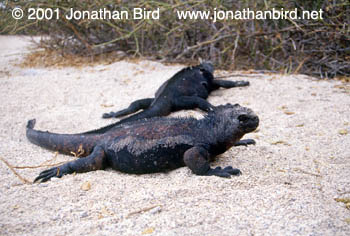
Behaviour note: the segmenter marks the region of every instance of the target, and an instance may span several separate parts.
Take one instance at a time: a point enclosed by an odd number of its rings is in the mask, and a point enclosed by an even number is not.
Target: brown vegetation
[[[289,73],[302,73],[323,78],[330,78],[338,76],[350,76],[350,3],[346,0],[289,1],[277,0],[254,1],[246,0],[242,1],[220,0],[211,1],[207,0],[186,0],[146,1],[142,0],[124,1],[101,0],[97,1],[58,1],[50,0],[46,1],[25,2],[7,1],[6,9],[0,10],[4,21],[0,25],[1,29],[0,33],[11,33],[46,34],[50,36],[43,40],[41,46],[51,50],[59,50],[62,55],[75,54],[92,57],[114,51],[122,51],[129,55],[146,57],[171,62],[181,62],[202,59],[213,61],[218,67],[229,69],[260,69]],[[291,10],[298,9],[298,14],[304,10],[313,11],[323,11],[323,19],[305,19],[261,20],[254,19],[240,20],[225,19],[215,22],[211,19],[203,20],[179,20],[175,11],[220,11],[234,11],[248,8],[255,11],[277,9]],[[64,16],[70,9],[91,11],[102,9],[132,12],[135,7],[144,8],[148,10],[160,9],[160,20],[146,19],[135,20],[127,19],[116,20],[102,19],[67,20]],[[16,6],[20,6],[24,9],[41,7],[45,8],[60,9],[60,19],[42,20],[24,20],[16,21],[12,19],[10,9]]]

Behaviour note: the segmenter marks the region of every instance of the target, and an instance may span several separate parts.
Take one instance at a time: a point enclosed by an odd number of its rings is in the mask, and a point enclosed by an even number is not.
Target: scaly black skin
[[[67,154],[80,152],[86,158],[80,158],[57,167],[41,172],[34,182],[39,181],[44,182],[53,177],[61,177],[67,174],[86,172],[110,167],[116,170],[128,173],[141,174],[166,171],[184,166],[188,166],[195,175],[214,175],[222,177],[241,174],[239,170],[229,166],[224,168],[218,167],[214,169],[210,168],[209,162],[216,156],[224,152],[239,142],[243,135],[256,129],[259,123],[259,119],[251,109],[237,105],[226,104],[222,106],[214,107],[204,118],[199,120],[192,118],[177,118],[157,117],[130,122],[112,128],[101,134],[58,134],[34,130],[35,120],[28,121],[27,128],[27,138],[33,143],[45,148]],[[245,144],[252,144],[249,139]]]
[[[250,82],[244,81],[233,81],[215,80],[213,76],[214,68],[208,61],[201,64],[193,67],[188,67],[183,69],[177,73],[171,78],[162,84],[160,88],[157,90],[154,98],[148,98],[137,100],[131,103],[129,107],[120,111],[107,113],[103,114],[103,118],[120,117],[132,114],[142,109],[144,110],[140,112],[123,119],[118,122],[107,127],[103,130],[100,130],[100,133],[104,132],[112,127],[126,122],[153,117],[166,116],[170,114],[171,112],[186,109],[191,109],[198,108],[204,111],[209,111],[214,107],[206,100],[211,92],[220,88],[220,87],[227,88],[248,86]],[[94,130],[95,134],[98,130]]]

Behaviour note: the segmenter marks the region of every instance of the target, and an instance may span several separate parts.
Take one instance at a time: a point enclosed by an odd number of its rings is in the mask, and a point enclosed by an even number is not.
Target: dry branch
[[[183,1],[177,0],[155,1],[136,0],[130,1],[122,0],[117,3],[111,0],[91,1],[61,1],[50,0],[46,1],[6,1],[6,8],[0,11],[1,16],[4,20],[0,25],[0,33],[33,33],[50,35],[41,43],[44,48],[62,51],[62,55],[73,54],[90,57],[114,51],[123,51],[129,55],[134,55],[171,62],[181,62],[196,61],[200,58],[204,60],[211,60],[218,68],[243,70],[247,69],[266,70],[291,73],[295,72],[325,78],[330,78],[338,76],[350,76],[350,8],[349,0],[286,1],[276,0],[243,1],[219,0],[210,1],[204,0],[191,0]],[[32,7],[44,7],[59,8],[62,16],[71,8],[91,11],[105,8],[111,11],[127,10],[130,14],[135,7],[141,7],[150,10],[160,9],[160,20],[144,19],[140,20],[124,19],[117,20],[109,19],[101,19],[67,20],[62,17],[58,20],[40,21],[14,21],[11,17],[10,10],[18,5],[25,9]],[[232,11],[250,8],[255,11],[276,9],[293,10],[297,8],[300,15],[302,10],[315,11],[323,10],[323,19],[313,20],[306,19],[260,20],[253,19],[245,20],[228,19],[214,22],[210,19],[196,20],[181,20],[177,19],[176,11],[212,11],[217,10]]]

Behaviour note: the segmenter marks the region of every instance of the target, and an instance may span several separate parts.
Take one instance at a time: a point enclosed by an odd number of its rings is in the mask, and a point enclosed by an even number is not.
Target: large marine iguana
[[[206,100],[211,92],[220,88],[220,87],[227,88],[247,86],[249,85],[249,81],[235,81],[215,80],[213,76],[214,68],[212,64],[207,61],[196,66],[184,68],[168,80],[164,82],[156,92],[154,98],[148,98],[137,100],[131,103],[129,107],[120,111],[107,113],[103,114],[103,118],[120,117],[132,114],[142,109],[144,110],[121,120],[113,125],[117,125],[126,122],[146,118],[169,115],[173,111],[198,108],[205,111],[208,111],[214,107]]]
[[[53,177],[61,177],[67,174],[85,172],[102,169],[109,167],[122,172],[140,174],[166,171],[184,166],[188,166],[195,175],[213,175],[223,177],[240,174],[239,170],[230,166],[223,168],[219,167],[212,169],[208,163],[216,156],[223,153],[236,144],[252,144],[251,140],[240,140],[243,135],[256,129],[259,122],[258,116],[250,109],[236,105],[227,104],[215,107],[203,119],[158,117],[130,122],[111,128],[107,132],[100,134],[59,134],[34,130],[35,119],[28,121],[26,135],[31,142],[45,148],[66,154],[79,153],[84,157],[44,171],[34,180],[44,182]]]

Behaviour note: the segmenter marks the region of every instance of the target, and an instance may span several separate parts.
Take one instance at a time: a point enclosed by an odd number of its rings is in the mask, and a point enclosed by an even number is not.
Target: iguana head
[[[194,78],[196,78],[196,82],[200,83],[209,93],[212,89],[212,82],[214,79],[213,73],[214,71],[214,67],[211,62],[207,61],[209,62],[203,62],[200,64],[191,68],[191,69],[194,74],[190,75]],[[197,94],[201,97],[207,97],[207,93],[205,96],[200,96],[200,94]]]
[[[211,73],[212,75],[214,72],[214,68],[213,64],[209,61],[204,61],[206,62],[203,62],[198,66],[199,68],[207,71]]]
[[[237,129],[233,131],[236,132],[248,133],[253,131],[258,127],[259,123],[259,119],[257,115],[249,108],[245,107],[243,107],[238,104],[233,105],[228,103],[228,104],[224,105],[220,105],[214,108],[214,110],[209,113],[214,113],[216,117],[217,117],[221,120],[225,121],[226,124],[225,124],[227,128],[232,129]]]

